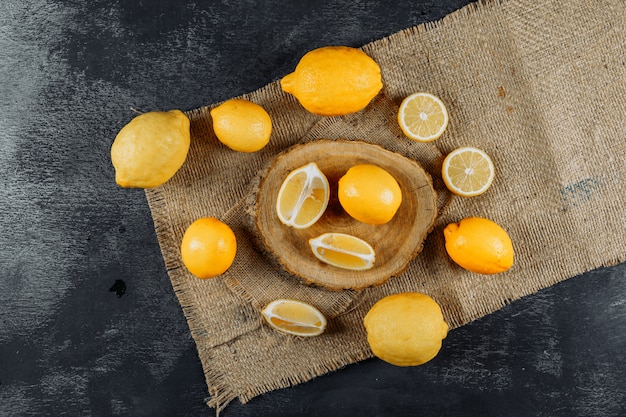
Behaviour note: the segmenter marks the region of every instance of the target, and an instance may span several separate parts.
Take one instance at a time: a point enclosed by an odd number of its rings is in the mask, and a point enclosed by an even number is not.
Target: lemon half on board
[[[284,224],[299,229],[304,229],[309,227],[315,223],[323,214],[327,207],[330,195],[330,187],[327,178],[321,171],[315,162],[311,162],[290,172],[282,183],[277,197],[276,210],[279,220]]]
[[[352,270],[367,270],[373,267],[375,259],[375,252],[371,245],[359,238],[348,234],[340,233],[325,233],[308,241],[314,254],[318,259],[330,265],[341,268]]]

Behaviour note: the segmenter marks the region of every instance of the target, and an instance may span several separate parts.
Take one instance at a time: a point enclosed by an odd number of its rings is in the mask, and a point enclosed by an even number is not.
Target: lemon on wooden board
[[[370,308],[363,321],[367,334],[367,340],[370,347],[375,356],[391,364],[398,366],[414,366],[423,364],[434,358],[442,348],[442,341],[447,335],[449,326],[445,321],[440,307],[437,302],[426,294],[414,292],[405,292],[387,296],[379,300]]]
[[[363,223],[375,225],[385,224],[393,218],[402,202],[402,192],[396,179],[386,170],[376,165],[370,164],[360,164],[352,166],[338,181],[338,195],[339,201],[344,210],[353,218]]]
[[[382,79],[379,65],[370,56],[358,49],[345,46],[327,46],[310,51],[303,56],[297,65],[295,71],[282,78],[280,84],[282,89],[296,97],[304,108],[312,113],[324,116],[337,116],[356,112],[366,107],[382,88]]]
[[[122,187],[135,188],[152,188],[163,184],[171,178],[180,168],[186,159],[190,144],[190,122],[187,116],[180,110],[172,110],[165,112],[155,111],[144,113],[134,118],[119,131],[111,147],[111,160],[115,170],[116,183]]]

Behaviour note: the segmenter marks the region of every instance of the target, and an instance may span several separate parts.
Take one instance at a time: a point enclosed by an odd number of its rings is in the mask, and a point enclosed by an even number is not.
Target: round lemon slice
[[[348,234],[338,233],[326,233],[314,238],[310,239],[309,242],[314,255],[320,260],[335,267],[358,271],[372,269],[375,259],[375,252],[371,245],[359,238]]]
[[[316,308],[306,303],[299,301],[287,299],[278,299],[269,303],[261,312],[267,323],[273,328],[281,332],[294,335],[307,337],[316,336],[324,332],[327,322],[323,314]]]
[[[443,134],[448,124],[448,112],[443,102],[437,97],[429,93],[420,92],[412,94],[404,99],[401,104],[398,113],[398,122],[400,127],[406,136],[416,141],[423,142],[429,142],[435,140]]]
[[[493,181],[495,174],[494,164],[488,155],[483,151],[477,148],[469,147],[461,147],[448,154],[444,160],[442,168],[442,176],[445,184],[450,191],[458,196],[469,197],[477,196],[484,193],[490,186]]]
[[[277,198],[276,209],[278,217],[283,224],[299,229],[307,228],[314,224],[323,214],[327,207],[329,201],[330,191],[329,183],[326,177],[321,171],[314,161],[290,172],[280,187]]]

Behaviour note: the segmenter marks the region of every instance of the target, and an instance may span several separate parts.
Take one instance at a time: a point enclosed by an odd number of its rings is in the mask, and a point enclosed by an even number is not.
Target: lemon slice
[[[348,234],[338,233],[326,233],[314,238],[310,239],[309,243],[314,254],[319,260],[336,267],[358,271],[372,269],[375,259],[375,252],[371,245],[359,238]]]
[[[469,197],[477,196],[485,192],[490,186],[493,181],[495,174],[493,162],[485,152],[477,148],[469,147],[461,147],[448,154],[444,160],[442,168],[442,175],[444,182],[449,190],[455,194],[460,196]]]
[[[329,184],[327,179],[318,167],[316,163],[312,162],[290,172],[282,184],[279,190],[276,207],[278,217],[283,224],[299,229],[304,229],[314,224],[322,215],[326,209],[329,201]]]
[[[411,139],[421,142],[429,142],[434,140],[441,136],[447,127],[448,121],[448,113],[446,108],[442,101],[437,97],[429,93],[414,93],[403,100],[400,106],[398,114],[398,122],[405,135]]]
[[[289,334],[308,337],[320,335],[325,329],[327,322],[323,314],[316,308],[306,303],[299,301],[287,299],[279,299],[271,302],[263,309],[261,313],[269,325],[276,330]]]

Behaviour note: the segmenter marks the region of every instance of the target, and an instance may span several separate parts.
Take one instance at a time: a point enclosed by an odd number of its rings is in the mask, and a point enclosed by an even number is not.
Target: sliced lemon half
[[[443,134],[448,124],[448,112],[443,102],[437,97],[429,93],[422,92],[412,94],[405,98],[401,104],[398,113],[398,123],[405,135],[411,139],[421,142],[429,142],[435,140]]]
[[[300,301],[287,299],[278,299],[269,303],[261,312],[267,323],[273,328],[284,333],[307,337],[316,336],[324,332],[327,322],[325,316],[316,308],[309,304]]]
[[[279,190],[277,198],[276,209],[278,217],[283,224],[299,229],[303,229],[311,226],[322,216],[327,207],[329,201],[330,191],[329,183],[326,177],[321,171],[315,162],[311,162],[290,172],[283,182]]]
[[[495,174],[494,164],[488,155],[480,149],[472,147],[461,147],[448,154],[444,160],[442,168],[442,176],[445,184],[450,191],[455,194],[460,196],[469,197],[477,196],[484,193],[492,184]]]
[[[314,254],[319,260],[336,267],[352,270],[367,270],[373,267],[375,259],[375,252],[371,245],[359,238],[352,235],[341,233],[326,233],[314,238],[310,239],[309,243]]]

